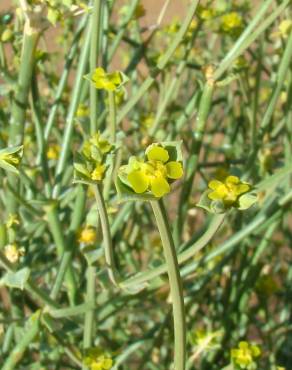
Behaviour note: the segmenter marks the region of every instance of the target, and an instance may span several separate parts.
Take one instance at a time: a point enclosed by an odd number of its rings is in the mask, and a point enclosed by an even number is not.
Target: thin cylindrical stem
[[[185,313],[183,295],[183,290],[175,248],[170,229],[165,208],[162,200],[151,201],[151,205],[153,210],[163,246],[169,280],[170,286],[170,290],[173,308],[174,334],[175,347],[174,352],[174,370],[184,370],[186,361],[186,336]]]
[[[109,222],[105,204],[104,199],[102,194],[102,190],[99,185],[93,187],[98,211],[101,223],[102,232],[103,236],[103,242],[104,246],[105,258],[109,276],[112,282],[117,286],[117,279],[115,275],[116,268],[115,270],[114,254]]]

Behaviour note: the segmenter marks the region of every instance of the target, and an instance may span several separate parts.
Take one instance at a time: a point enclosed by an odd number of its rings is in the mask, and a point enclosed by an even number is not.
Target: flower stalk
[[[185,313],[182,283],[174,244],[169,225],[165,208],[162,199],[150,202],[152,207],[157,224],[163,246],[170,286],[170,292],[172,301],[173,309],[174,335],[174,370],[185,370],[186,352],[186,336]]]

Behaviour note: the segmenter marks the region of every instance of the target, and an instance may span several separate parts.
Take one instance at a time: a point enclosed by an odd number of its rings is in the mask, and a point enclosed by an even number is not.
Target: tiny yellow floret
[[[261,351],[259,347],[255,345],[250,344],[245,341],[243,341],[239,343],[238,348],[235,348],[231,350],[231,357],[232,361],[242,369],[248,369],[251,365],[255,363],[254,359],[256,359],[261,355]]]
[[[122,80],[121,73],[117,71],[110,73],[106,73],[103,68],[100,67],[96,69],[95,70],[92,76],[92,80],[94,84],[94,86],[98,89],[103,89],[109,91],[114,91],[122,84]]]
[[[60,146],[57,144],[50,144],[47,150],[47,158],[53,160],[57,160],[59,157],[60,150]]]
[[[101,164],[97,164],[95,169],[91,172],[91,179],[95,181],[101,181],[103,179],[106,168],[105,165]]]
[[[97,237],[97,235],[96,231],[93,227],[89,226],[86,226],[86,227],[80,230],[78,237],[78,242],[81,243],[88,244],[92,244],[96,241]]]
[[[224,32],[231,34],[235,34],[235,35],[239,33],[243,27],[243,20],[241,16],[241,15],[236,12],[231,12],[226,14],[221,17],[221,30]]]

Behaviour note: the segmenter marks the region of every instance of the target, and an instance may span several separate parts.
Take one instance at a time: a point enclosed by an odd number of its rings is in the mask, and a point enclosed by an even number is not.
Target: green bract
[[[89,183],[94,183],[101,182],[104,178],[107,167],[108,161],[108,155],[112,152],[114,147],[104,138],[98,132],[87,140],[85,141],[82,149],[80,153],[77,153],[74,164],[74,182]]]
[[[18,169],[23,155],[23,146],[12,146],[14,147],[10,147],[0,150],[0,167],[7,171],[13,172],[18,174],[19,173]]]
[[[183,175],[182,159],[180,147],[180,143],[172,142],[170,143],[156,143],[149,146],[145,152],[145,158],[141,159],[142,158],[131,157],[128,164],[120,168],[118,176],[117,185],[118,192],[123,196],[144,199],[148,200],[160,198],[170,192],[170,185],[173,180],[180,179]]]

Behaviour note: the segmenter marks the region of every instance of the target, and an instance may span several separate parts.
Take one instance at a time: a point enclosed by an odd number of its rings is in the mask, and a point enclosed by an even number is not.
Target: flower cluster
[[[113,365],[113,361],[110,355],[106,353],[105,353],[99,348],[91,348],[86,351],[83,361],[83,364],[89,368],[91,370],[109,370],[111,369]]]
[[[243,341],[239,343],[238,348],[235,348],[231,350],[231,359],[236,368],[241,369],[246,369],[250,370],[255,369],[257,368],[256,359],[261,355],[261,351],[259,347],[255,345],[250,344],[247,342]]]
[[[243,28],[243,19],[241,15],[237,12],[231,12],[226,14],[221,17],[221,23],[220,28],[223,33],[226,33],[233,36],[238,36],[241,32]]]
[[[103,180],[106,170],[106,162],[108,154],[113,150],[113,146],[109,142],[109,141],[102,137],[100,133],[98,132],[87,140],[84,143],[81,153],[78,155],[74,164],[75,174],[75,182],[99,182]]]
[[[177,180],[183,176],[183,171],[182,162],[170,159],[170,154],[168,150],[159,144],[152,144],[147,148],[145,153],[146,157],[146,160],[140,159],[133,157],[130,158],[128,165],[121,167],[119,174],[121,179],[137,194],[142,194],[147,192],[154,195],[157,199],[170,192],[170,182],[173,180]]]

